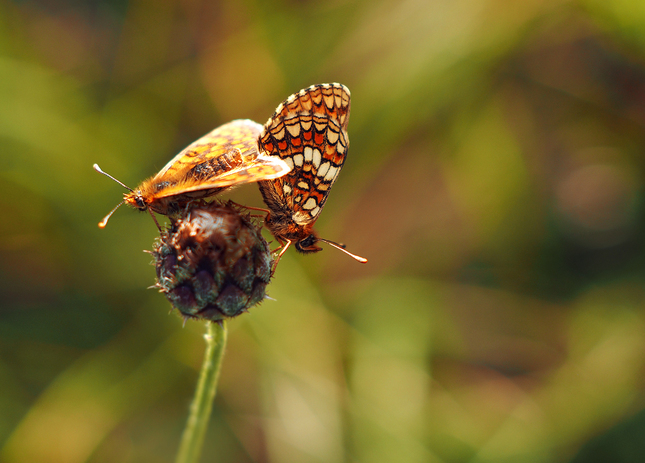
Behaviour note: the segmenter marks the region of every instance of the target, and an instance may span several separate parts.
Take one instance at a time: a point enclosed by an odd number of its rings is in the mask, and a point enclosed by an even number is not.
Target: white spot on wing
[[[287,128],[292,137],[298,137],[300,133],[300,125],[298,124],[295,124],[291,125],[287,125]]]
[[[313,158],[313,151],[311,147],[308,146],[304,148],[304,158],[305,162],[311,162]]]
[[[319,170],[318,168],[317,176],[322,177],[324,177],[329,169],[331,165],[330,162],[327,161],[321,165],[320,168]]]
[[[335,99],[335,103],[337,107],[341,107],[342,103],[342,94],[339,92],[334,92]]]
[[[325,104],[329,109],[333,109],[334,105],[334,99],[333,95],[325,95],[323,96],[325,103]]]
[[[332,129],[328,128],[327,133],[327,138],[330,144],[334,144],[337,142],[339,137],[339,133],[333,131]]]
[[[288,166],[290,170],[293,170],[294,166],[294,164],[292,158],[288,157],[286,158],[283,159],[283,160]]]
[[[303,163],[303,155],[301,154],[297,154],[293,156],[293,161],[295,165],[295,166],[302,167]]]
[[[317,208],[317,203],[314,197],[309,197],[306,202],[302,205],[303,208],[309,210],[314,209],[316,206]]]
[[[290,195],[292,191],[290,185],[285,183],[284,185],[283,183],[283,193],[286,195]]]
[[[298,211],[292,215],[292,218],[295,223],[300,225],[304,225],[311,222],[311,220],[310,215],[304,212],[300,211]]]
[[[321,209],[319,208],[321,207],[317,206],[309,212],[314,217],[315,217],[319,214]]]
[[[324,180],[332,182],[338,174],[338,168],[332,166],[326,174],[324,178]]]
[[[317,168],[319,165],[321,161],[321,153],[319,149],[315,149],[314,151],[313,149],[313,155],[312,164]]]

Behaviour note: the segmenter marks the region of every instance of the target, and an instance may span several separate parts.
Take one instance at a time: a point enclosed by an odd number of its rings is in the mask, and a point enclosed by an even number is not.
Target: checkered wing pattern
[[[345,161],[349,144],[347,131],[350,109],[350,91],[343,85],[335,83],[310,86],[291,96],[278,106],[273,116],[268,120],[259,136],[259,147],[264,153],[281,158],[292,170],[286,175],[277,179],[259,182],[261,192],[274,218],[293,223],[297,226],[311,226],[320,214],[331,188]]]

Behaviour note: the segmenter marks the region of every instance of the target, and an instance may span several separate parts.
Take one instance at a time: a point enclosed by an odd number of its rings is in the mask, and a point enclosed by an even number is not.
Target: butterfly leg
[[[267,214],[267,215],[271,212],[267,209],[254,207],[246,206],[239,204],[233,201],[229,201],[229,203],[231,203],[238,207],[239,207],[243,209],[259,211]]]
[[[277,258],[278,262],[282,256],[286,251],[291,244],[293,242],[290,240],[286,240],[286,243],[281,243],[281,246],[272,251],[273,254],[279,250],[280,250],[280,252]]]
[[[268,214],[266,215],[270,214],[270,210],[262,208],[253,207],[247,206],[240,206],[242,207],[251,210],[259,211]]]
[[[270,252],[273,254],[279,251],[280,251],[278,255],[275,259],[273,265],[272,274],[274,273],[281,258],[286,251],[288,249],[292,242],[291,240],[286,240],[286,243],[282,243],[282,240],[276,238],[281,245],[281,246]]]
[[[157,227],[160,233],[161,231],[162,233],[162,229],[159,224],[154,214],[150,208],[147,208],[148,211],[152,217],[154,222]]]
[[[263,218],[264,219],[269,216],[270,212],[268,209],[253,207],[241,205],[233,201],[229,201],[229,203],[231,203],[236,206],[242,209],[253,210],[262,212],[266,214],[266,216],[260,215],[251,215],[251,217]]]
[[[278,256],[278,261],[290,246],[292,242],[291,240],[287,240],[286,244],[285,245]]]
[[[257,217],[262,218],[265,220],[267,220],[270,215],[270,211],[267,209],[252,207],[246,206],[242,206],[246,208],[246,209],[258,211],[263,213],[266,215],[253,215],[253,217]]]

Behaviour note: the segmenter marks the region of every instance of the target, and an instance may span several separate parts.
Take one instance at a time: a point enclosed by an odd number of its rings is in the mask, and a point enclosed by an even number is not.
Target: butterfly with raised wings
[[[143,211],[149,211],[158,227],[160,228],[153,212],[169,216],[177,214],[191,201],[215,195],[230,187],[247,183],[278,178],[288,173],[291,168],[281,158],[261,153],[258,146],[258,138],[263,126],[251,120],[235,120],[219,127],[190,144],[178,154],[154,176],[142,182],[136,189],[132,189],[100,169],[98,165],[94,164],[94,169],[110,178],[129,190],[122,201],[98,224],[102,229],[116,209],[124,203]]]
[[[289,173],[278,178],[260,180],[258,186],[269,211],[265,219],[265,225],[281,245],[277,261],[293,242],[299,253],[319,252],[322,248],[317,243],[323,242],[337,248],[363,263],[368,260],[346,251],[343,245],[319,237],[313,227],[345,162],[349,144],[347,129],[350,111],[350,91],[340,83],[313,85],[292,95],[279,105],[272,117],[268,120],[259,136],[259,147],[263,153],[282,160],[290,167]]]

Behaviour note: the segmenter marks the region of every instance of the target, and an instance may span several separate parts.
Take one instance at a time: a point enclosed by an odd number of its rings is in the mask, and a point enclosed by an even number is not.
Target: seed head
[[[267,243],[261,235],[260,228],[252,222],[249,215],[244,213],[231,202],[223,204],[217,202],[209,203],[202,202],[193,206],[176,218],[155,243],[152,253],[154,257],[157,277],[157,286],[166,296],[172,305],[186,318],[199,318],[216,321],[236,316],[265,299],[266,287],[270,280],[273,261]]]

